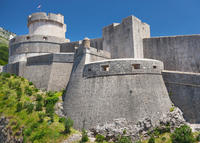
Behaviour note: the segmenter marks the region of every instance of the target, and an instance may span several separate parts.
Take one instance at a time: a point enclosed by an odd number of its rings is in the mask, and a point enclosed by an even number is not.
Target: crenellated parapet
[[[29,34],[39,35],[43,35],[56,36],[61,38],[65,38],[66,26],[64,23],[64,16],[60,14],[56,14],[50,13],[47,15],[47,14],[43,12],[38,12],[40,13],[34,13],[28,17],[28,25],[27,25],[29,29]]]
[[[44,12],[40,12],[38,13],[34,13],[31,15],[29,15],[28,20],[28,28],[30,25],[31,24],[35,22],[42,21],[47,21],[56,22],[62,25],[64,25],[64,16],[60,14],[49,13],[48,15]]]

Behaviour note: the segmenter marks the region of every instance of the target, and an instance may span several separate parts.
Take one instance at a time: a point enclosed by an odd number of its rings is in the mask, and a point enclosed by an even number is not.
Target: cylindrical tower
[[[60,14],[56,14],[50,13],[47,15],[48,14],[41,12],[37,13],[34,13],[28,17],[28,23],[29,33],[28,35],[18,36],[14,37],[10,42],[9,55],[9,64],[24,61],[26,61],[28,57],[30,57],[49,54],[50,53],[59,53],[60,51],[60,45],[65,42],[69,42],[67,41],[69,40],[65,39],[66,26],[64,23],[64,18],[65,17]]]
[[[28,20],[28,22],[29,34],[36,35],[41,35],[54,36],[62,38],[65,38],[66,26],[64,23],[64,16],[60,14],[56,14],[50,13],[48,15],[45,13],[41,12],[39,13],[35,13],[31,15],[29,15]]]

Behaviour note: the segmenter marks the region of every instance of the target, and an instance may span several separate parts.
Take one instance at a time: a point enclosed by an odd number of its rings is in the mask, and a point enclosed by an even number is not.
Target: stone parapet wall
[[[29,15],[28,20],[28,27],[32,22],[39,21],[43,21],[41,20],[50,21],[57,22],[61,24],[64,24],[64,16],[60,14],[49,13],[47,16],[47,13],[43,12],[37,12],[39,13],[34,13],[31,15]]]
[[[173,103],[182,110],[184,118],[185,118],[187,122],[194,123],[200,123],[200,111],[199,113],[200,106],[199,101],[200,103],[200,74],[198,73],[181,72],[175,71],[166,71],[166,70],[162,72],[162,73],[164,80],[165,83],[168,90],[169,95]]]
[[[66,41],[65,39],[52,36],[33,35],[25,35],[23,36],[18,36],[14,38],[10,41],[9,56],[9,63],[13,63],[23,61],[27,61],[25,60],[29,57],[43,55],[50,53],[59,53],[60,51],[60,44]]]
[[[74,52],[76,48],[80,47],[82,43],[82,40],[78,41],[77,41],[65,43],[61,44],[61,52]],[[90,46],[98,50],[103,50],[103,40],[102,38],[98,38],[96,39],[90,39]]]
[[[51,36],[45,35],[47,36],[41,35],[30,35],[32,34],[28,35],[17,36],[14,38],[10,40],[10,46],[20,43],[29,42],[45,42],[54,43],[58,43],[60,44],[66,42],[66,39],[57,37],[55,36]]]
[[[66,88],[70,76],[73,63],[73,59],[74,57],[73,53],[66,54],[62,53],[64,54],[50,54],[38,56],[27,58],[27,62],[23,61],[24,62],[18,62],[11,64],[6,65],[4,69],[5,72],[13,73],[19,76],[22,76],[26,78],[34,84],[37,88],[46,90],[55,91],[59,91]]]
[[[200,58],[199,54],[200,52],[200,35],[186,35],[184,36],[178,36],[160,37],[148,38],[143,40],[144,48],[144,57],[158,60],[163,61],[165,70],[179,71],[186,72],[192,72],[199,73],[200,71],[200,62],[199,64]]]
[[[85,77],[95,77],[104,76],[122,75],[141,74],[161,74],[161,70],[163,70],[163,63],[159,61],[147,59],[133,59],[129,58],[131,59],[122,59],[106,60],[94,62],[90,63],[85,65],[84,69],[83,74]]]
[[[74,58],[74,54],[72,53],[67,53],[63,54],[50,54],[39,56],[31,57],[27,59],[27,65],[42,64],[51,64],[55,62],[62,63],[73,63]]]

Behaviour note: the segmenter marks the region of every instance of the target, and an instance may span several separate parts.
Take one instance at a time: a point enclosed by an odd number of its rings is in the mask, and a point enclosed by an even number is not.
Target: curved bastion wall
[[[62,38],[65,38],[66,26],[64,23],[64,16],[60,15],[62,14],[57,14],[49,13],[47,16],[47,14],[43,12],[38,12],[40,13],[34,13],[28,17],[28,22],[29,34],[40,35],[45,35],[54,36]]]
[[[116,118],[125,118],[132,121],[136,122],[147,117],[150,117],[154,123],[165,113],[170,110],[171,104],[164,82],[162,78],[161,71],[163,68],[163,63],[159,61],[155,60],[145,59],[136,59],[132,58],[128,59],[123,59],[105,60],[94,62],[86,62],[88,59],[88,55],[83,53],[80,50],[75,57],[71,75],[68,85],[66,89],[66,93],[64,99],[64,111],[67,117],[71,117],[74,121],[74,127],[80,129],[85,128],[87,129],[100,123],[106,122]]]
[[[60,45],[65,42],[66,42],[66,39],[53,36],[34,35],[24,35],[22,36],[17,36],[10,41],[9,56],[9,63],[14,63],[22,61],[26,61],[28,57],[43,55],[50,53],[59,53],[60,51]]]

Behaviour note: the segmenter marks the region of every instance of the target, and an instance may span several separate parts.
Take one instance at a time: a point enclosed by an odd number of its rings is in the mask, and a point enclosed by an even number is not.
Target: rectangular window
[[[140,69],[140,64],[133,64],[132,67],[133,65],[133,69]]]
[[[102,65],[101,68],[102,71],[109,71],[109,65]]]
[[[156,69],[157,67],[158,66],[153,66],[153,69]]]

